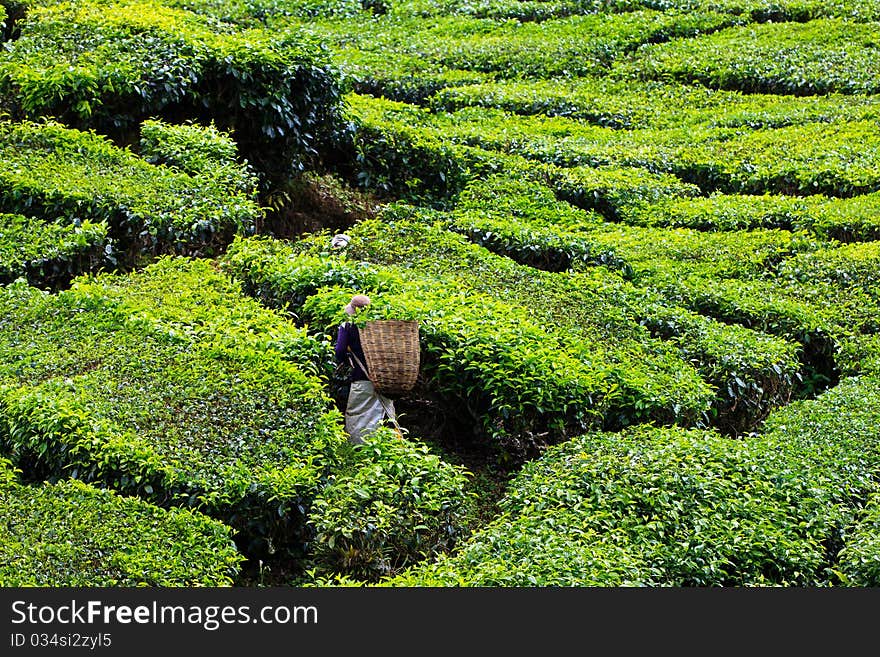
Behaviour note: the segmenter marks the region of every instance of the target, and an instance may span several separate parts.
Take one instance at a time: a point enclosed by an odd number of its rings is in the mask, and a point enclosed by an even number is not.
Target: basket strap
[[[397,430],[398,435],[402,440],[403,436],[403,432],[396,418],[394,413],[390,412],[388,405],[386,403],[385,398],[375,387],[375,383],[370,375],[368,370],[364,364],[360,361],[349,345],[348,350],[350,355],[366,374],[371,383],[373,383],[377,397],[383,407],[385,414],[392,422]]]

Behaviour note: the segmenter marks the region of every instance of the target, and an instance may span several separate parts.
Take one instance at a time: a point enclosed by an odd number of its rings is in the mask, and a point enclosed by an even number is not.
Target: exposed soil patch
[[[283,187],[267,192],[261,202],[268,211],[259,232],[281,239],[296,239],[302,235],[327,230],[334,232],[344,232],[359,221],[375,217],[381,205],[372,195],[352,189],[333,176],[308,173],[290,182]]]

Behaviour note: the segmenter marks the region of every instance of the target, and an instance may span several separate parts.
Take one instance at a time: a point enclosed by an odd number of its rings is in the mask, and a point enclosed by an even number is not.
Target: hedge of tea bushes
[[[33,285],[53,288],[65,286],[72,277],[84,272],[96,270],[112,259],[112,245],[109,241],[107,226],[102,223],[93,223],[87,220],[78,225],[47,222],[40,219],[14,214],[0,214],[0,284],[10,283],[19,278],[23,278]]]
[[[454,148],[435,132],[426,129],[431,116],[417,106],[379,99],[370,100],[365,96],[347,94],[347,114],[354,127],[349,146],[351,153],[347,159],[353,169],[353,176],[359,186],[377,193],[385,198],[403,197],[413,201],[427,204],[442,203],[457,194],[467,180],[466,166]],[[389,122],[388,108],[396,114]]]
[[[655,295],[645,294],[633,308],[633,312],[652,335],[669,341],[676,346],[682,359],[695,364],[702,377],[715,388],[710,424],[726,435],[738,436],[755,429],[772,410],[786,404],[800,389],[805,367],[799,358],[801,347],[793,341],[736,325],[730,325],[673,305]]]
[[[518,584],[532,574],[537,586],[570,585],[723,586],[823,585],[828,581],[826,541],[847,515],[834,503],[822,510],[834,493],[814,486],[805,467],[802,476],[783,468],[797,463],[745,440],[732,440],[710,432],[669,428],[636,427],[621,433],[588,434],[549,449],[542,458],[526,464],[512,481],[501,503],[505,524],[479,531],[454,556],[419,566],[390,581],[391,585],[459,585],[466,586]],[[557,558],[550,561],[529,546],[551,545]]]
[[[707,196],[658,198],[648,203],[634,203],[620,209],[617,216],[620,221],[633,225],[675,228],[688,228],[705,231],[729,231],[753,229],[795,229],[801,225],[808,213],[813,199],[769,194],[751,195],[713,193]]]
[[[873,163],[877,152],[876,122],[868,120],[823,124],[810,123],[769,130],[738,130],[696,126],[691,129],[645,130],[623,131],[580,123],[564,118],[513,116],[499,111],[480,108],[466,108],[451,115],[437,115],[428,127],[448,141],[518,154],[530,159],[561,166],[636,166],[660,173],[672,173],[708,192],[747,193],[818,194],[845,197],[877,191],[880,181]]]
[[[30,10],[20,23],[21,35],[0,55],[0,92],[10,104],[13,117],[34,119],[47,114],[77,128],[92,128],[125,138],[145,118],[162,114],[216,121],[220,129],[234,131],[241,150],[267,182],[297,172],[316,159],[318,151],[338,127],[339,91],[320,46],[289,33],[258,29],[240,30],[232,24],[149,0],[120,2],[59,3]]]
[[[807,395],[837,382],[841,372],[836,356],[844,343],[849,343],[862,332],[876,330],[877,302],[863,291],[855,288],[844,290],[832,285],[808,284],[787,286],[781,281],[770,278],[750,280],[734,279],[717,279],[699,274],[679,276],[671,269],[664,274],[659,274],[650,282],[642,281],[665,299],[699,313],[775,335],[800,344],[802,348],[800,358],[805,368],[802,393]]]
[[[97,299],[113,308],[115,313],[123,317],[126,326],[183,344],[197,345],[205,350],[233,348],[245,352],[278,354],[310,376],[326,376],[332,357],[327,346],[311,336],[284,316],[267,311],[260,303],[241,294],[238,285],[219,271],[216,263],[210,260],[175,257],[162,257],[147,267],[123,276],[110,274],[78,278],[73,285],[73,291],[82,298]]]
[[[709,232],[683,228],[661,228],[630,226],[622,224],[606,224],[589,232],[586,237],[600,249],[613,248],[618,257],[628,265],[631,278],[637,283],[644,279],[649,280],[654,272],[664,273],[674,270],[683,276],[693,273],[720,278],[753,278],[769,275],[784,261],[794,254],[818,250],[823,243],[804,234],[777,229],[761,229]]]
[[[612,247],[596,248],[585,234],[602,222],[602,217],[593,211],[587,211],[559,201],[549,188],[534,181],[517,179],[507,174],[497,174],[484,179],[480,178],[472,180],[457,197],[455,208],[447,222],[449,229],[467,236],[470,241],[491,251],[511,258],[520,264],[550,271],[565,271],[572,268],[575,261],[591,264],[607,264],[613,267],[623,267]]]
[[[446,3],[445,11],[483,17],[502,19],[514,18],[521,21],[537,21],[577,14],[628,12],[644,9],[663,9],[673,11],[710,11],[727,13],[757,22],[807,21],[815,18],[832,16],[863,21],[873,21],[880,18],[880,11],[872,0],[836,0],[830,3],[819,0],[786,0],[769,4],[760,0],[690,0],[657,2],[653,0],[577,0],[573,1],[563,0],[549,1],[519,0],[512,2],[503,2],[499,0],[482,0],[478,2],[456,2]],[[420,6],[420,2],[399,4]]]
[[[716,188],[729,193],[758,194],[769,192],[797,195],[823,194],[827,196],[848,197],[877,191],[880,178],[874,164],[880,145],[877,140],[876,119],[826,124],[813,123],[770,130],[755,130],[727,139],[708,139],[697,148],[680,148],[671,167],[674,172],[706,189]]]
[[[760,230],[725,232],[702,232],[686,229],[663,229],[610,223],[594,211],[585,211],[577,206],[587,204],[561,185],[562,175],[570,182],[581,182],[580,196],[592,196],[593,205],[601,207],[604,215],[617,215],[617,207],[631,212],[632,207],[652,204],[646,199],[663,194],[661,190],[626,190],[625,185],[631,182],[618,172],[616,178],[609,175],[606,181],[615,194],[613,201],[598,199],[611,196],[611,190],[601,190],[598,184],[607,171],[595,170],[562,171],[544,170],[547,180],[542,180],[538,169],[527,173],[531,179],[506,172],[471,181],[457,197],[451,226],[455,231],[470,224],[473,237],[481,237],[472,222],[493,219],[494,234],[518,245],[519,250],[539,250],[542,245],[563,249],[566,241],[570,242],[569,250],[574,250],[579,242],[589,244],[592,249],[605,256],[603,264],[626,271],[628,277],[636,276],[641,271],[673,261],[683,270],[693,263],[704,273],[713,272],[724,277],[754,276],[774,267],[781,259],[795,252],[819,248],[819,242],[802,235],[780,230]],[[490,248],[516,259],[515,249]],[[559,198],[573,197],[574,205]]]
[[[364,284],[350,288],[331,283],[302,301],[301,280],[314,265],[315,255],[281,251],[264,240],[251,238],[234,241],[225,257],[229,270],[251,290],[275,286],[276,292],[260,297],[293,310],[311,325],[331,332],[343,318],[340,310],[354,292],[361,291],[374,297],[373,312],[422,320],[422,372],[427,384],[461,412],[470,412],[484,433],[512,451],[534,440],[556,441],[577,427],[605,421],[628,423],[641,416],[663,422],[695,422],[710,408],[712,390],[671,348],[652,340],[636,322],[612,315],[603,318],[604,327],[580,326],[575,334],[559,331],[533,312],[536,298],[521,296],[518,304],[498,301],[521,292],[516,287],[529,286],[530,296],[544,284],[530,269],[492,255],[443,229],[433,229],[419,222],[396,221],[390,229],[382,222],[363,222],[351,231],[353,242],[344,257],[330,254],[323,257],[325,273],[344,269],[357,272],[366,263],[385,276],[379,289]],[[618,341],[609,340],[602,328],[617,326]],[[319,281],[327,274],[312,269],[314,280]]]
[[[385,97],[402,102],[423,104],[434,94],[442,89],[478,83],[487,78],[485,73],[457,69],[435,64],[417,55],[397,54],[391,59],[386,52],[365,50],[359,47],[343,47],[333,50],[332,57],[342,91]]]
[[[492,73],[497,77],[514,79],[582,76],[601,74],[618,58],[642,44],[709,33],[736,23],[731,15],[695,12],[680,13],[646,10],[619,14],[601,14],[569,17],[540,23],[531,22],[523,24],[513,21],[496,22],[491,27],[473,31],[469,34],[448,36],[446,31],[407,49],[448,67]]]
[[[531,308],[560,330],[578,335],[583,324],[603,326],[614,339],[643,340],[648,336],[625,326],[629,322],[645,326],[653,337],[659,337],[675,346],[681,359],[695,365],[699,373],[716,391],[711,421],[724,432],[737,434],[754,428],[771,409],[787,402],[800,374],[796,343],[761,332],[724,324],[673,305],[661,296],[629,286],[615,276],[591,269],[585,258],[586,251],[580,251],[581,259],[571,263],[581,274],[550,277],[534,276],[532,281],[505,271],[506,267],[496,264],[494,268],[506,282],[518,278],[515,290],[530,299]],[[717,276],[759,271],[766,260],[755,259],[750,244],[739,250],[736,243],[718,239],[719,249],[700,253],[700,235],[688,241],[699,255],[715,267]],[[638,277],[640,265],[630,266],[625,250],[616,251],[614,239],[603,242],[601,228],[584,236],[592,251],[603,256],[599,264],[619,268],[621,262],[630,274]],[[516,206],[526,226],[531,212],[546,210],[553,202],[544,197],[545,206],[527,202]],[[677,270],[686,265],[688,256],[673,247],[665,251],[669,267]],[[772,236],[762,241],[772,255],[776,248],[787,249],[792,240]],[[543,253],[541,243],[529,242],[535,259],[547,262],[552,254]],[[583,311],[555,312],[553,307],[595,308],[594,313],[583,316]],[[460,273],[464,278],[478,266],[467,262]],[[505,256],[514,258],[527,248],[520,245]],[[529,201],[534,201],[541,193],[532,185]],[[611,319],[622,314],[627,320],[614,323]],[[505,197],[514,206],[513,189],[508,189],[511,194]],[[493,282],[482,282],[485,288],[492,289]],[[500,243],[496,240],[487,245],[490,249]],[[465,191],[465,204],[473,200]],[[753,260],[744,257],[742,251],[747,251]],[[452,221],[454,231],[460,219]],[[510,294],[499,287],[498,294]],[[423,262],[415,268],[429,266]]]
[[[700,0],[694,4],[689,0],[672,2],[672,6],[683,9],[695,4],[701,7],[708,4],[715,10],[747,15],[756,22],[802,22],[823,17],[836,17],[856,21],[875,21],[880,17],[876,4],[871,0],[783,0],[769,4],[760,0],[710,0],[706,3]]]
[[[718,127],[770,128],[814,122],[867,119],[877,115],[877,98],[870,96],[834,93],[821,96],[800,97],[777,94],[749,94],[734,90],[722,90],[696,86],[672,84],[657,80],[619,80],[606,77],[488,81],[478,84],[451,86],[438,90],[426,103],[433,109],[453,112],[466,107],[487,107],[522,115],[539,115],[566,117],[617,129],[669,129],[685,124],[694,125],[700,124]]]
[[[715,191],[743,194],[825,195],[835,197],[848,197],[877,191],[880,183],[875,165],[877,147],[875,121],[863,120],[827,124],[809,123],[767,130],[744,130],[698,126],[661,130],[617,130],[557,117],[513,115],[494,109],[468,107],[453,113],[433,113],[411,105],[348,94],[348,114],[365,140],[393,140],[397,148],[389,155],[376,145],[370,164],[375,167],[387,162],[386,169],[392,170],[393,155],[413,150],[412,143],[428,150],[435,159],[441,153],[448,155],[460,146],[474,147],[560,167],[637,167],[653,173],[672,174],[708,193]],[[415,166],[411,178],[418,182],[450,172],[444,158],[439,159],[446,166]]]
[[[875,536],[878,452],[877,404],[880,387],[876,378],[853,378],[813,400],[798,402],[771,414],[763,432],[734,441],[711,432],[672,428],[634,427],[620,433],[592,433],[550,448],[543,457],[526,464],[509,484],[497,522],[477,531],[455,554],[419,565],[383,583],[390,586],[571,585],[726,586],[867,586],[876,581],[877,547]],[[555,558],[545,558],[541,545]]]
[[[483,0],[479,2],[457,2],[448,11],[477,18],[490,18],[496,20],[516,20],[520,22],[540,22],[584,14],[613,13],[628,11],[634,11],[645,8],[644,4],[639,2],[607,2],[600,0],[593,2],[583,2],[579,0],[518,0],[511,2],[500,0]]]
[[[877,72],[876,24],[872,22],[861,23],[837,18],[822,18],[803,23],[767,23],[759,25],[737,26],[695,39],[677,39],[672,42],[641,49],[630,61],[622,64],[611,74],[623,78],[659,79],[701,84],[714,88],[739,90],[751,93],[786,93],[798,95],[821,94],[836,92],[856,94],[874,94],[880,87],[880,76]]]
[[[251,555],[299,551],[307,538],[305,510],[335,458],[332,446],[341,441],[338,418],[328,410],[321,384],[278,355],[217,346],[204,350],[193,350],[192,345],[120,328],[98,344],[73,339],[81,353],[71,363],[69,351],[54,359],[52,352],[70,344],[19,307],[11,308],[17,319],[43,332],[39,351],[17,349],[10,354],[0,394],[0,433],[4,449],[29,477],[54,480],[67,476],[100,483],[122,493],[137,495],[157,504],[190,506],[226,522],[236,530],[242,550]],[[77,303],[71,294],[59,318],[71,322],[71,313],[84,312],[94,298]],[[7,331],[23,331],[22,325],[6,322],[3,343],[12,343]],[[44,302],[36,307],[45,315],[59,310]],[[21,377],[36,370],[49,373],[49,378]],[[99,312],[112,313],[111,307],[99,307]],[[28,347],[39,340],[27,337]]]
[[[844,242],[877,240],[880,235],[880,223],[877,218],[880,194],[875,192],[848,198],[827,197],[820,194],[805,197],[770,194],[751,195],[714,193],[703,197],[672,196],[647,202],[616,204],[613,217],[626,224],[675,228],[690,228],[706,231],[732,231],[746,229],[773,228],[808,232],[821,239]]]
[[[361,184],[378,184],[401,195],[424,200],[426,189],[432,198],[449,199],[460,192],[464,181],[505,168],[529,179],[551,181],[559,197],[584,208],[596,209],[607,218],[634,224],[679,226],[706,229],[759,228],[788,228],[812,231],[816,236],[847,241],[873,239],[877,233],[874,209],[877,193],[836,199],[816,193],[806,198],[775,195],[714,194],[702,198],[699,187],[675,177],[669,172],[655,172],[654,156],[629,162],[635,166],[608,165],[604,159],[590,159],[591,166],[559,167],[543,162],[532,162],[509,152],[513,148],[530,157],[529,149],[520,149],[521,140],[506,143],[477,141],[481,147],[461,147],[449,143],[450,134],[436,127],[438,120],[427,111],[411,106],[359,96],[349,96],[351,113],[360,128],[355,139],[364,154],[357,160]],[[669,168],[708,187],[735,186],[736,171],[748,171],[755,163],[744,160],[735,166],[723,163],[724,152],[715,145],[713,154],[681,146],[682,159]],[[871,186],[856,182],[869,167],[867,156],[859,169],[844,161],[847,150],[859,139],[852,136],[842,152],[835,148],[836,136],[826,144],[843,168],[827,177],[838,180],[825,191],[844,196]],[[795,187],[823,188],[807,165],[820,149],[813,153],[806,149],[788,172],[772,174],[769,160],[762,180],[790,192]],[[792,141],[780,140],[772,147],[780,159],[788,144],[802,140],[815,142],[820,138],[810,126],[793,127]],[[426,171],[418,166],[407,175],[409,161],[436,163]],[[728,142],[746,155],[744,136]],[[559,125],[560,134],[577,129],[574,121]],[[674,157],[668,152],[657,160],[656,167]],[[385,153],[389,144],[394,145],[394,153]],[[686,164],[687,157],[702,164]],[[854,124],[842,124],[848,133]],[[781,131],[764,130],[767,135]]]
[[[437,217],[401,207],[389,207],[382,219],[396,224],[394,228],[377,230],[365,224],[351,234],[358,242],[353,253],[369,253],[369,261],[406,267],[420,273],[430,272],[437,277],[455,276],[455,288],[464,286],[495,294],[499,298],[515,297],[526,301],[535,319],[563,335],[615,344],[622,348],[603,351],[609,360],[630,370],[619,383],[626,399],[635,399],[607,412],[604,420],[610,425],[631,423],[635,408],[657,394],[657,384],[677,389],[683,383],[669,376],[678,360],[692,364],[715,391],[709,412],[713,422],[726,431],[736,433],[753,428],[770,409],[787,401],[799,372],[796,343],[746,329],[724,325],[681,308],[671,307],[664,298],[635,289],[613,274],[590,268],[579,274],[556,275],[535,271],[487,254],[452,237],[440,230],[450,222],[439,219],[433,228],[419,227],[414,220],[430,223]],[[657,379],[652,383],[642,378],[645,368]],[[373,244],[382,244],[391,251],[383,254]],[[435,252],[443,254],[442,261],[433,256]],[[659,362],[669,363],[657,370]]]
[[[794,284],[824,283],[840,287],[849,293],[853,288],[861,289],[875,299],[880,295],[880,274],[877,269],[880,264],[880,243],[876,242],[837,245],[829,244],[823,248],[797,254],[780,264],[776,277]]]
[[[560,508],[544,510],[540,513],[516,515],[504,513],[482,528],[452,555],[442,555],[432,562],[409,568],[375,585],[385,587],[636,587],[663,585],[660,574],[648,564],[638,549],[629,546],[624,532],[597,531],[584,523],[576,511]]]
[[[445,236],[436,227],[431,231],[448,256],[439,264],[432,255],[432,248],[440,251],[425,229],[406,225],[396,213],[407,209],[391,207],[382,218],[397,223],[393,228],[362,234],[362,244],[371,251],[370,261],[404,264],[416,271],[456,276],[458,286],[472,286],[505,299],[512,295],[526,301],[534,317],[554,330],[577,341],[599,330],[599,340],[621,346],[606,353],[612,361],[631,368],[619,383],[627,398],[634,397],[633,407],[639,408],[638,396],[654,396],[658,382],[676,389],[683,384],[654,369],[655,383],[642,380],[641,370],[656,368],[655,357],[669,364],[661,370],[675,371],[674,361],[689,362],[716,392],[712,404],[715,422],[726,431],[738,432],[754,426],[770,408],[787,401],[799,369],[795,341],[778,339],[763,333],[728,327],[673,306],[661,296],[644,293],[601,268],[589,267],[577,274],[557,274],[538,272],[512,263],[504,258],[487,257],[482,251]],[[611,427],[632,423],[632,412],[623,407],[618,414],[609,410],[605,419]],[[368,244],[401,244],[387,256]]]
[[[493,0],[466,1],[462,0],[403,0],[389,4],[389,14],[412,15],[427,18],[439,15],[454,14],[501,19],[513,18],[525,22],[581,14],[627,12],[643,9],[669,9],[675,11],[719,11],[749,18],[754,21],[775,20],[802,20],[822,16],[839,16],[854,19],[872,20],[877,14],[876,4],[870,0],[836,0],[829,2],[818,0],[783,0],[770,6],[760,0],[725,0],[719,1],[687,0],[658,3],[653,0],[519,0],[504,2]]]
[[[358,185],[375,191],[387,197],[394,196],[418,203],[448,207],[468,182],[501,172],[539,181],[551,181],[559,196],[581,208],[597,210],[610,218],[615,218],[620,207],[641,201],[658,200],[668,195],[695,196],[701,192],[697,186],[683,182],[671,174],[653,172],[637,166],[587,166],[559,167],[549,163],[531,160],[504,147],[496,150],[497,144],[461,145],[436,126],[436,117],[421,107],[349,93],[347,114],[355,126],[349,148],[352,171],[347,173]]]
[[[878,420],[877,413],[880,382],[875,374],[844,378],[838,386],[825,392],[814,400],[798,401],[769,415],[762,433],[772,448],[785,451],[793,455],[795,462],[790,468],[780,473],[780,478],[801,472],[805,473],[811,484],[829,497],[825,502],[818,500],[811,511],[819,517],[836,507],[844,512],[845,522],[838,523],[827,544],[831,554],[841,558],[840,550],[864,540],[852,534],[852,526],[866,519],[869,523],[878,487]]]
[[[685,275],[677,275],[670,266],[664,273],[662,263],[642,280],[645,284],[664,289],[668,296],[689,299],[688,304],[714,308],[733,321],[750,321],[754,324],[763,324],[774,333],[794,330],[794,326],[811,324],[815,327],[822,325],[831,334],[840,336],[877,332],[877,296],[873,283],[871,267],[875,257],[874,242],[845,245],[831,243],[820,249],[813,247],[780,261],[774,271],[766,271],[763,276],[741,280],[716,278],[714,271],[696,268]]]
[[[493,441],[494,446],[515,456],[530,446],[529,441],[554,439],[569,429],[564,425],[586,426],[599,420],[600,412],[612,387],[602,365],[591,360],[580,361],[558,345],[558,338],[543,331],[522,308],[502,303],[490,295],[460,291],[450,296],[448,283],[434,274],[420,277],[390,266],[370,264],[368,260],[298,252],[285,245],[281,250],[269,240],[249,238],[234,241],[224,257],[226,269],[249,290],[274,289],[258,296],[265,302],[292,311],[315,330],[332,339],[337,325],[347,317],[340,311],[355,292],[368,293],[373,299],[368,316],[416,319],[420,320],[421,373],[430,388],[458,413],[470,414],[478,430]],[[339,272],[357,283],[353,288],[337,282]]]
[[[28,445],[16,441],[19,459],[33,476],[52,476],[52,472],[94,477],[160,502],[186,504],[205,509],[236,527],[243,551],[271,558],[267,551],[299,554],[323,571],[339,565],[328,550],[326,560],[309,552],[316,530],[307,512],[332,474],[346,491],[335,466],[354,472],[362,462],[369,464],[376,482],[385,476],[391,491],[398,491],[409,476],[421,484],[426,504],[385,491],[382,496],[391,513],[404,504],[413,522],[398,522],[384,534],[370,534],[374,542],[385,541],[391,532],[395,548],[387,547],[385,558],[414,561],[424,556],[421,552],[444,549],[464,531],[465,474],[449,464],[437,464],[408,442],[385,461],[361,452],[346,451],[339,415],[330,409],[323,378],[333,363],[329,345],[310,337],[282,317],[239,295],[236,287],[207,261],[164,259],[137,274],[77,281],[73,290],[92,311],[61,317],[51,331],[48,345],[23,333],[7,340],[8,372],[22,382],[72,374],[70,391],[56,378],[29,393],[56,409],[20,421],[23,430],[36,434]],[[76,441],[79,423],[89,421],[107,443],[91,461],[77,468],[76,459],[64,458],[65,446]],[[361,492],[351,501],[336,493],[335,501],[352,511],[375,503]],[[339,539],[356,525],[353,519],[343,527],[322,526],[323,540]],[[366,554],[379,556],[383,545],[364,540],[360,568],[370,567]],[[53,448],[44,427],[67,426],[74,436],[56,436]],[[426,530],[420,525],[435,514],[444,521],[441,534]],[[442,497],[450,502],[440,511],[431,510],[426,500]],[[67,400],[91,410],[87,417],[65,405]],[[168,344],[167,354],[146,348],[154,341]],[[129,459],[115,471],[112,462],[120,453]],[[16,307],[32,304],[28,288]],[[393,552],[405,544],[414,546],[411,555]],[[61,454],[57,463],[46,464],[53,449]],[[109,408],[115,398],[122,410],[115,413]],[[48,452],[36,454],[42,438]],[[112,463],[95,464],[106,456]],[[127,399],[134,389],[139,399]]]
[[[820,248],[817,243],[781,230],[731,234],[660,230],[654,231],[602,223],[593,216],[556,199],[553,190],[537,181],[514,180],[502,174],[480,181],[474,181],[460,194],[452,220],[444,222],[452,230],[466,234],[472,241],[529,266],[585,271],[597,263],[616,270],[637,282],[652,270],[681,272],[692,268],[708,277],[754,277],[793,252]],[[590,278],[582,276],[572,280],[571,289],[550,300],[548,305],[569,303],[600,304],[606,314],[608,305],[625,308],[627,313],[655,335],[676,343],[686,361],[698,363],[700,373],[718,390],[714,423],[727,432],[739,433],[754,427],[770,409],[787,401],[799,372],[794,343],[758,332],[727,326],[666,303],[662,298],[629,288],[598,272]],[[546,296],[554,288],[543,281],[544,292],[534,291],[534,297]],[[494,217],[491,232],[487,230],[486,216]],[[587,299],[588,288],[602,300]],[[567,330],[577,330],[563,322]]]
[[[162,0],[162,4],[244,26],[260,26],[274,20],[289,18],[305,19],[324,18],[345,18],[357,16],[364,16],[366,1],[356,0]]]
[[[414,561],[424,552],[450,545],[464,530],[466,510],[465,475],[458,467],[435,461],[408,442],[383,460],[366,452],[348,450],[340,416],[327,396],[324,374],[333,365],[331,348],[245,296],[209,262],[167,258],[133,275],[78,280],[72,289],[53,297],[19,284],[3,288],[0,342],[4,365],[0,373],[0,444],[30,478],[53,480],[69,476],[94,482],[165,505],[190,506],[232,525],[240,548],[249,556],[294,555],[325,571],[339,565],[328,550],[326,562],[310,553],[317,532],[308,512],[332,476],[338,482],[334,500],[352,511],[376,504],[374,498],[359,489],[353,499],[346,499],[344,475],[369,465],[376,481],[390,481],[380,495],[393,514],[400,504],[408,509],[386,533],[372,538],[383,541],[393,534],[395,549],[411,544],[411,554],[386,553],[388,559]],[[342,528],[321,524],[323,540],[340,540],[356,526],[354,518]],[[420,472],[424,506],[399,481]],[[366,537],[362,542],[366,554],[378,557],[381,550]],[[450,503],[438,511],[428,502],[442,497]],[[435,531],[421,525],[436,514]],[[370,568],[367,555],[357,567]]]
[[[309,29],[326,34],[328,44],[343,43],[375,51],[386,51],[388,60],[400,55],[416,56],[443,67],[488,73],[503,78],[578,76],[605,72],[612,61],[642,44],[710,32],[742,22],[734,15],[714,13],[710,10],[681,12],[648,10],[640,10],[624,13],[605,13],[566,17],[555,20],[522,23],[515,20],[480,18],[449,14],[433,16],[430,20],[395,13],[372,20],[359,18],[319,21]]]
[[[158,120],[145,120],[140,127],[139,156],[153,165],[160,164],[176,168],[194,177],[204,176],[212,178],[234,193],[252,198],[256,197],[259,180],[247,162],[241,162],[238,147],[230,134],[219,131],[213,123],[204,126],[192,123],[182,124],[172,124]]]
[[[232,539],[230,528],[197,512],[186,509],[162,509],[136,498],[126,497],[74,480],[50,484],[23,485],[17,482],[11,463],[0,458],[0,528],[0,583],[7,587],[36,586],[44,587],[189,586],[229,586],[233,584],[242,558]]]
[[[800,222],[806,228],[818,236],[843,242],[862,241],[871,241],[880,239],[880,193],[872,193],[840,199],[830,198],[815,198],[806,215]]]
[[[252,189],[244,190],[249,184],[244,172],[232,166],[217,166],[195,176],[168,166],[154,166],[127,149],[118,148],[106,138],[91,132],[78,131],[50,121],[41,123],[21,122],[0,122],[0,207],[3,211],[31,216],[57,217],[59,222],[75,225],[88,221],[93,224],[106,224],[118,258],[132,260],[139,255],[153,255],[170,252],[213,254],[238,232],[251,233],[262,212]]]
[[[850,376],[866,374],[880,374],[880,334],[858,334],[844,336],[838,340],[836,358],[836,362],[842,375]]]
[[[289,30],[307,39],[320,42],[328,48],[334,71],[344,91],[382,95],[405,102],[422,102],[435,91],[448,85],[472,84],[486,80],[487,74],[474,70],[464,70],[428,57],[424,51],[425,45],[491,29],[495,24],[490,21],[475,21],[447,15],[439,15],[428,21],[421,17],[391,11],[387,16],[369,18],[362,16],[346,19],[322,20],[288,20],[270,21],[266,28]]]

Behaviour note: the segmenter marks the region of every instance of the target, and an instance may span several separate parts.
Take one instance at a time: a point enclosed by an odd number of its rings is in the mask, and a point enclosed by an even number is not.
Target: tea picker
[[[403,438],[403,431],[398,422],[393,400],[389,397],[406,393],[415,385],[419,368],[419,346],[418,321],[391,320],[368,320],[360,329],[353,321],[346,321],[339,325],[335,347],[335,354],[338,362],[349,362],[351,366],[350,387],[345,412],[345,428],[351,442],[356,444],[363,442],[363,437],[375,430],[386,417],[392,422],[399,437]],[[365,295],[355,295],[344,308],[345,313],[352,316],[370,304],[370,299]]]

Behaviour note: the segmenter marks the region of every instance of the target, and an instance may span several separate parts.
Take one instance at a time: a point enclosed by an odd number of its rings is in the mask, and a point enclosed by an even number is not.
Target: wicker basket
[[[400,320],[373,320],[366,323],[360,330],[360,336],[369,375],[378,391],[386,395],[399,395],[410,391],[416,383],[420,365],[419,322]]]

